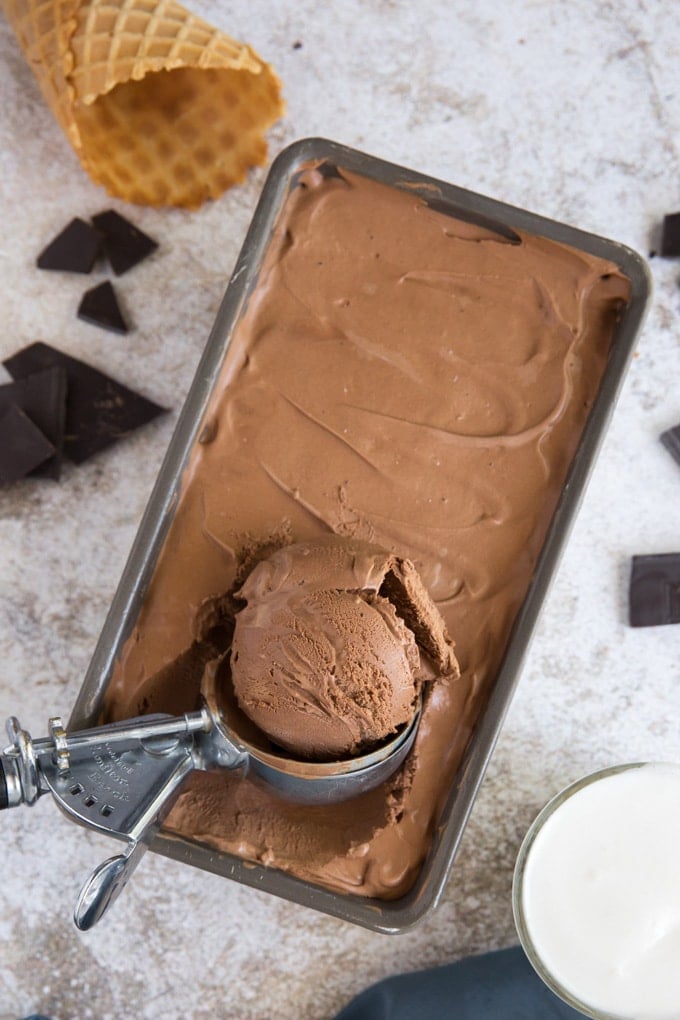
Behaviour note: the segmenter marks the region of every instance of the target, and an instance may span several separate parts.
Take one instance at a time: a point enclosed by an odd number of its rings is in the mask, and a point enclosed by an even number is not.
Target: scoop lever
[[[128,848],[124,854],[111,857],[98,866],[84,885],[80,893],[74,912],[74,922],[81,931],[86,931],[93,927],[122,891],[145,852],[147,848],[142,842],[128,844]]]

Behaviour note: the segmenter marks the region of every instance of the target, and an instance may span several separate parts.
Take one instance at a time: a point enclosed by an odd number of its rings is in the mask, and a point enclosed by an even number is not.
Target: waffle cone
[[[283,112],[279,81],[272,69],[251,48],[220,32],[172,0],[0,0],[6,15],[35,74],[46,99],[91,178],[115,196],[137,204],[196,207],[243,179],[250,166],[264,163],[267,151],[264,132]]]

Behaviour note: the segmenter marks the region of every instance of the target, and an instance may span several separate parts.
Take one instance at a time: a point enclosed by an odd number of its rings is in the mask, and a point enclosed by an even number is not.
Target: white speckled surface
[[[88,935],[77,934],[70,917],[75,894],[88,870],[111,851],[111,843],[66,823],[49,798],[1,817],[4,870],[0,891],[0,1019],[10,1020],[39,1010],[60,1020],[75,1018],[238,1018],[244,1020],[326,1020],[368,983],[398,971],[417,969],[516,941],[510,907],[511,872],[521,837],[540,805],[562,785],[599,765],[634,759],[680,759],[680,627],[632,630],[625,625],[629,555],[680,550],[680,469],[657,441],[660,431],[680,422],[680,262],[653,260],[654,302],[598,463],[441,906],[413,932],[397,938],[377,935],[151,855],[104,924]],[[290,112],[270,135],[273,153],[298,136],[321,134],[627,243],[645,253],[663,214],[680,208],[680,28],[675,0],[549,3],[445,0],[351,0],[323,5],[307,0],[197,0],[194,9],[238,37],[251,41],[282,75]],[[119,281],[120,297],[138,328],[126,339],[102,332],[74,318],[86,279],[38,272],[34,257],[69,218],[106,209],[111,201],[89,182],[50,115],[5,22],[0,20],[0,292],[2,357],[39,337],[85,359],[177,411],[183,402],[265,174],[196,213],[119,208],[161,242],[160,252]],[[70,711],[173,426],[171,415],[79,469],[68,467],[60,485],[30,481],[0,492],[0,716],[15,713],[36,736],[43,733],[48,715]]]

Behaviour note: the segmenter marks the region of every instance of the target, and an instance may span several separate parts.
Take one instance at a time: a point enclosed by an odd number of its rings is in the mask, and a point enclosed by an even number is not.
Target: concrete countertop
[[[513,863],[522,836],[539,807],[563,785],[596,767],[624,760],[680,760],[680,628],[630,629],[626,623],[628,564],[633,553],[680,551],[680,468],[658,442],[658,433],[680,422],[680,261],[652,259],[655,296],[593,477],[541,620],[520,683],[440,907],[410,933],[394,938],[372,933],[153,855],[147,858],[105,924],[84,936],[70,922],[75,894],[87,872],[112,851],[110,842],[68,824],[47,797],[32,809],[7,812],[0,821],[5,869],[0,887],[0,1019],[9,1020],[39,1011],[55,1018],[238,1018],[242,1020],[326,1020],[367,984],[390,974],[422,968],[516,942],[509,901]],[[353,1],[321,6],[311,0],[198,0],[193,9],[270,59],[284,82],[289,114],[270,134],[271,155],[297,137],[319,134],[617,240],[647,254],[664,213],[680,209],[680,29],[675,0],[549,3]],[[87,179],[46,106],[6,23],[0,20],[0,257],[1,357],[39,338],[83,358],[174,411],[80,468],[67,467],[60,485],[31,480],[0,492],[0,715],[17,714],[33,735],[41,735],[50,714],[68,716],[263,182],[265,170],[199,212],[142,210],[113,202]],[[71,217],[91,215],[113,205],[161,242],[160,252],[119,282],[119,292],[137,328],[125,339],[101,332],[74,317],[85,279],[35,271],[34,257]]]

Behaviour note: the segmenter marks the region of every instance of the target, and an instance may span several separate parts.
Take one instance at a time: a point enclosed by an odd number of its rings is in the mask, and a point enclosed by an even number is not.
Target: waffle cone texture
[[[264,163],[267,153],[264,131],[283,114],[280,83],[272,68],[247,46],[217,30],[172,0],[0,0],[3,8],[48,103],[90,177],[116,197],[136,204],[195,208],[244,178],[249,167]]]

